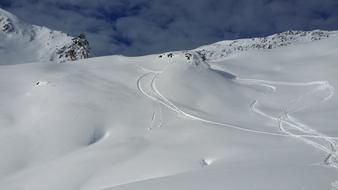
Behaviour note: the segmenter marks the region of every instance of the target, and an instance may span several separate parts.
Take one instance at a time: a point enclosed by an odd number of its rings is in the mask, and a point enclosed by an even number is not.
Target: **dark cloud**
[[[75,35],[86,32],[97,55],[117,54],[132,55],[138,55],[191,48],[221,40],[266,35],[287,30],[302,30],[325,29],[331,30],[338,29],[338,0],[332,0],[169,0],[51,0],[0,0],[0,6],[14,13],[24,20],[34,24],[43,25]]]

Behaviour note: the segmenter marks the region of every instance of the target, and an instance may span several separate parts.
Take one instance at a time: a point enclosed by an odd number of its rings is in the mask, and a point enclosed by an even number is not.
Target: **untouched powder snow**
[[[21,21],[15,16],[1,9],[0,10],[0,65],[15,64],[33,62],[45,62],[49,61],[56,62],[64,62],[70,60],[75,60],[87,58],[90,56],[90,50],[88,42],[83,35],[74,38],[62,32],[57,31],[53,31],[45,27],[36,26],[27,24]]]
[[[337,150],[338,130],[338,98],[336,92],[338,85],[338,37],[335,32],[316,31],[296,34],[299,38],[288,38],[287,45],[277,45],[272,48],[248,48],[242,51],[234,51],[223,56],[220,52],[229,47],[223,42],[201,48],[214,55],[202,53],[200,48],[195,50],[137,57],[110,56],[74,61],[75,64],[52,62],[39,56],[40,43],[51,36],[50,30],[33,26],[19,27],[25,25],[7,13],[0,10],[0,42],[4,42],[0,48],[0,176],[0,190],[124,190],[144,189],[151,190],[202,190],[209,189],[220,190],[229,189],[246,190],[250,189],[269,190],[334,190],[338,189],[338,154]],[[58,32],[53,32],[58,43],[69,38]],[[18,49],[19,56],[9,55],[6,48]],[[43,39],[33,43],[28,34],[36,34],[33,39]],[[48,54],[54,50],[47,48]]]

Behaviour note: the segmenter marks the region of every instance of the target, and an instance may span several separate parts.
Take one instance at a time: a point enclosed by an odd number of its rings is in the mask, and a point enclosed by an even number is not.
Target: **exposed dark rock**
[[[6,33],[10,33],[15,31],[14,27],[9,18],[3,17],[5,16],[0,15],[0,30]]]
[[[77,37],[73,38],[71,43],[64,46],[57,51],[58,58],[62,60],[61,62],[68,61],[73,61],[90,57],[90,50],[89,43],[84,34],[81,34]]]

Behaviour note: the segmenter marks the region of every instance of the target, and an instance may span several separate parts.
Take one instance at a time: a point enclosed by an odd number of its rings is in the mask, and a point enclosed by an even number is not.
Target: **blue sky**
[[[9,11],[26,21],[33,24],[42,25],[74,35],[85,32],[96,55],[122,54],[127,55],[141,55],[175,50],[190,49],[202,45],[222,40],[250,37],[263,36],[288,30],[311,30],[315,29],[338,30],[338,0],[0,0],[0,7]]]

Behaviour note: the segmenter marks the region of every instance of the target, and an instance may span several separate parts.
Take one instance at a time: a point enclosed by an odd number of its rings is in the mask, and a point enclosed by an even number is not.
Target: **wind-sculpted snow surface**
[[[323,40],[257,52],[249,51],[229,55],[221,59],[206,60],[196,51],[179,52],[130,58],[121,56],[113,56],[87,59],[75,62],[76,64],[39,63],[0,65],[0,189],[13,190],[21,189],[36,190],[127,190],[135,189],[186,190],[224,189],[299,190],[337,189],[338,179],[337,161],[338,119],[338,99],[335,91],[338,87],[337,66],[338,38],[333,36]]]

